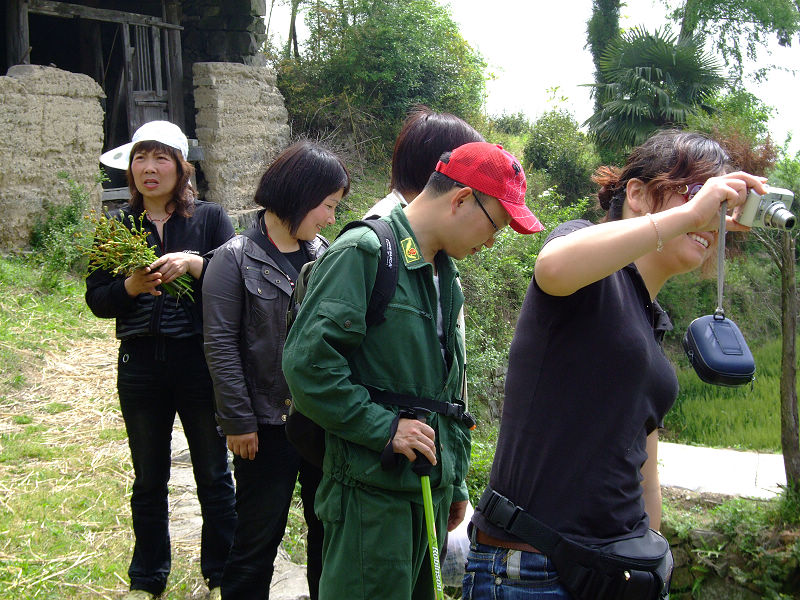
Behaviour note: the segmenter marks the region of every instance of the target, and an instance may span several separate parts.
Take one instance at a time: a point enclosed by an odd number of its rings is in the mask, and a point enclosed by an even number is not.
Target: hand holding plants
[[[127,276],[125,287],[129,294],[149,293],[153,295],[160,295],[159,285],[169,294],[177,298],[185,294],[193,301],[191,271],[197,271],[196,263],[201,257],[182,253],[173,253],[158,257],[153,248],[147,242],[148,231],[143,228],[144,212],[139,219],[138,227],[133,217],[129,216],[131,223],[130,230],[118,219],[103,215],[98,218],[93,216],[87,217],[95,226],[93,243],[86,245],[83,250],[89,260],[89,270],[103,269],[115,275],[123,274]]]

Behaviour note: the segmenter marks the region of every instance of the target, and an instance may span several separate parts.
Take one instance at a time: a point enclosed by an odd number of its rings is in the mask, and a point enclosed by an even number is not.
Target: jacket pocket
[[[282,402],[288,393],[281,368],[282,353],[286,334],[285,315],[289,300],[278,287],[259,277],[245,277],[246,296],[244,304],[242,342],[246,346],[243,358],[246,379],[250,392],[267,397],[276,395],[276,400]]]

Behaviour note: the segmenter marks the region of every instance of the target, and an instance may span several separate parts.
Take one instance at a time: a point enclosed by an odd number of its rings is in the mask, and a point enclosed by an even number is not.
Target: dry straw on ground
[[[115,570],[112,577],[106,576],[103,587],[86,576],[75,582],[75,571],[87,572],[91,566],[117,564],[126,566],[132,547],[129,506],[132,467],[116,392],[117,341],[113,337],[113,322],[92,320],[85,326],[98,330],[100,337],[75,343],[64,353],[53,350],[40,357],[31,352],[22,370],[25,385],[6,394],[0,412],[0,449],[33,424],[40,432],[35,456],[0,463],[0,504],[20,526],[17,535],[0,542],[0,569],[6,582],[0,598],[33,598],[46,588],[63,590],[63,597],[82,598],[115,598],[128,586],[124,568]],[[173,572],[169,588],[182,590],[179,595],[167,594],[171,598],[204,598],[208,591],[199,575],[199,549],[196,539],[179,539],[173,545],[173,556],[192,566]],[[70,550],[57,556],[48,556],[40,541],[48,530],[76,532],[74,543],[65,544]],[[43,513],[32,499],[42,494],[51,499]],[[116,513],[109,524],[108,516],[99,524],[96,517],[109,507]],[[75,509],[74,497],[84,498],[85,508]],[[15,334],[24,336],[27,323],[19,323]],[[186,493],[170,499],[173,506]]]

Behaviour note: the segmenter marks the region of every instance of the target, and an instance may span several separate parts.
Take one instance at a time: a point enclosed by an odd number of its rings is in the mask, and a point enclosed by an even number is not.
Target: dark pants
[[[236,519],[233,483],[227,459],[225,440],[218,434],[214,417],[213,390],[200,342],[196,338],[174,339],[159,337],[143,337],[121,342],[118,366],[118,389],[122,412],[127,431],[135,475],[131,499],[131,507],[135,545],[128,573],[132,589],[140,589],[156,594],[163,592],[171,566],[168,521],[168,482],[170,474],[172,431],[176,412],[180,418],[188,442],[203,522],[201,534],[201,571],[211,587],[220,586],[225,561],[232,542]]]
[[[323,526],[314,513],[314,497],[323,472],[303,459],[287,440],[283,426],[260,425],[258,433],[258,451],[253,461],[234,456],[234,474],[236,481],[236,506],[238,519],[234,542],[225,568],[222,585],[222,599],[227,600],[263,600],[268,598],[275,557],[284,533],[293,492],[299,475],[304,514],[308,528],[307,543],[307,576],[311,600],[317,600],[322,561]]]

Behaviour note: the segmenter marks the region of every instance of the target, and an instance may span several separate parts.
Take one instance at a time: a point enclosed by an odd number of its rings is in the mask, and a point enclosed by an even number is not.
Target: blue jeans
[[[295,484],[299,477],[304,515],[308,529],[307,540],[307,577],[311,600],[317,600],[322,566],[323,525],[314,512],[314,498],[322,476],[322,470],[302,459],[287,439],[284,425],[260,425],[258,432],[258,451],[253,461],[234,456],[234,474],[236,481],[236,507],[238,519],[234,541],[224,571],[222,583],[222,600],[263,600],[268,597],[276,554],[284,534]]]
[[[171,441],[175,415],[179,414],[188,443],[203,521],[201,533],[201,572],[212,588],[220,585],[225,561],[232,542],[236,519],[233,483],[228,463],[225,440],[217,432],[214,414],[213,389],[204,358],[202,344],[197,338],[179,339],[145,336],[121,342],[118,363],[118,393],[128,436],[135,476],[132,490],[131,507],[135,546],[128,572],[132,589],[142,589],[157,595],[164,591],[171,565],[168,520],[168,486],[171,462]]]
[[[463,582],[463,600],[571,600],[571,596],[559,582],[558,577],[550,560],[543,554],[501,548],[472,542],[467,560],[466,571]]]

